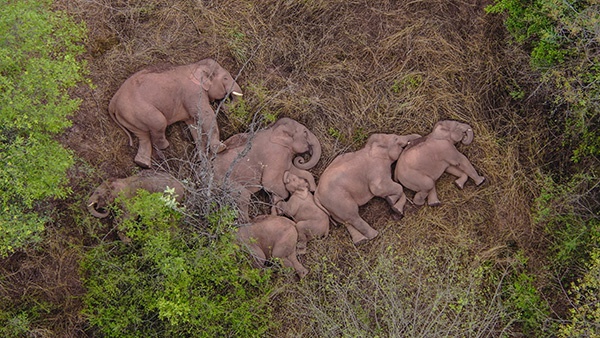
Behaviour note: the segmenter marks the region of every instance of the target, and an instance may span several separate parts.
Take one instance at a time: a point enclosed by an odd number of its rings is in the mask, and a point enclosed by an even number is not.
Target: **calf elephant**
[[[261,215],[252,220],[250,225],[239,227],[237,234],[237,240],[248,247],[253,255],[253,262],[255,267],[264,267],[266,262],[272,258],[278,258],[282,259],[284,265],[295,269],[297,275],[302,279],[309,271],[298,261],[297,256],[296,248],[298,236],[295,224],[292,220],[281,216],[269,215]]]
[[[263,189],[271,194],[273,204],[288,198],[289,194],[284,185],[283,174],[287,171],[307,180],[312,192],[316,186],[314,176],[306,170],[314,167],[321,157],[321,146],[316,136],[303,125],[291,118],[281,118],[269,127],[259,131],[251,137],[248,133],[235,135],[225,141],[226,150],[218,154],[214,160],[215,177],[220,180],[228,179],[241,192],[238,201],[242,219],[248,219],[248,209],[251,195]],[[310,153],[310,159],[304,163],[304,158],[296,155]]]
[[[129,198],[134,197],[139,189],[145,190],[152,193],[157,192],[162,192],[169,188],[174,189],[177,202],[181,202],[185,193],[185,189],[180,182],[168,174],[147,170],[137,175],[124,178],[112,178],[105,181],[93,192],[88,201],[88,211],[94,216],[100,218],[104,218],[109,215],[108,206],[113,203],[118,196]]]
[[[139,147],[134,162],[144,168],[150,168],[153,145],[159,151],[169,146],[165,133],[167,126],[179,121],[184,121],[189,125],[193,139],[203,152],[209,144],[210,149],[215,152],[221,151],[224,147],[220,142],[216,116],[211,106],[212,101],[224,99],[230,92],[234,97],[242,95],[241,89],[229,72],[212,59],[205,59],[192,64],[172,67],[161,71],[145,69],[134,74],[122,84],[109,103],[109,114],[127,134],[131,146],[134,146],[130,132],[139,138]],[[199,119],[201,123],[201,135],[198,134],[197,125]]]
[[[392,180],[392,165],[409,142],[421,136],[416,134],[401,136],[393,134],[373,134],[368,139],[364,148],[354,152],[343,154],[335,158],[322,174],[315,193],[315,201],[327,210],[334,220],[344,224],[348,230],[354,243],[359,243],[377,236],[378,232],[359,216],[359,207],[365,204],[375,196],[385,198],[395,212],[401,215],[404,211],[400,206],[405,198],[402,186]]]
[[[394,178],[408,189],[415,191],[414,201],[415,205],[424,205],[426,198],[429,206],[435,206],[440,204],[435,187],[435,183],[444,172],[459,177],[454,181],[461,190],[469,177],[478,185],[482,184],[486,178],[479,175],[467,157],[458,151],[455,146],[459,141],[466,145],[472,142],[474,135],[472,129],[468,124],[450,120],[445,120],[437,122],[431,133],[415,141],[400,154],[395,170]]]
[[[291,217],[296,223],[296,227],[298,231],[298,244],[297,246],[298,254],[306,254],[307,242],[315,238],[323,237],[327,237],[329,230],[329,215],[315,203],[313,194],[309,191],[309,183],[305,180],[289,172],[285,172],[284,177],[285,186],[291,195],[288,201],[280,201],[277,205],[278,212]]]

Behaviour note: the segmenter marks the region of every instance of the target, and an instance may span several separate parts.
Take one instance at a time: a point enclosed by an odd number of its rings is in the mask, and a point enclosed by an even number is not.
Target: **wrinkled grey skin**
[[[286,188],[291,194],[290,198],[286,201],[280,201],[277,205],[277,211],[290,217],[296,222],[296,226],[298,233],[298,239],[297,250],[298,254],[306,254],[307,242],[313,239],[327,237],[329,233],[329,215],[315,203],[313,194],[309,191],[309,183],[305,180],[287,171],[284,175],[284,181]]]
[[[321,155],[321,145],[316,136],[303,125],[291,118],[281,118],[269,127],[259,131],[252,137],[247,134],[237,134],[225,141],[227,148],[216,156],[213,163],[216,179],[223,180],[229,174],[229,182],[233,183],[240,195],[237,199],[241,212],[240,217],[244,220],[248,220],[248,209],[251,195],[263,189],[271,194],[273,206],[280,201],[288,198],[289,194],[283,182],[283,175],[287,171],[307,180],[313,192],[316,186],[314,176],[306,170],[313,168],[319,160]],[[306,153],[310,154],[310,159],[304,163],[304,159],[298,155]],[[250,142],[250,146],[247,150],[247,142]]]
[[[157,155],[162,156],[160,151],[169,146],[165,133],[167,126],[179,121],[184,121],[189,125],[193,139],[203,152],[207,147],[207,142],[213,152],[223,151],[224,146],[220,141],[216,117],[211,105],[213,101],[224,99],[227,95],[232,94],[232,99],[242,95],[241,89],[229,72],[212,59],[205,59],[192,64],[172,67],[162,71],[154,71],[146,68],[134,74],[122,84],[109,103],[109,114],[128,135],[131,147],[133,143],[130,132],[139,138],[139,148],[134,162],[145,169],[151,167],[152,147],[158,150]],[[200,119],[202,135],[199,135],[197,128]]]
[[[354,152],[343,154],[335,158],[321,175],[315,194],[315,202],[325,208],[334,220],[345,225],[355,245],[364,241],[372,239],[378,235],[378,231],[372,228],[359,214],[359,207],[365,204],[375,196],[385,198],[395,212],[401,215],[404,210],[398,206],[402,204],[405,197],[402,186],[392,180],[392,165],[397,159],[405,146],[411,141],[421,137],[416,134],[403,136],[392,134],[373,134],[368,139],[364,148]]]
[[[124,178],[112,178],[105,181],[93,192],[88,201],[88,211],[94,216],[100,218],[106,218],[109,214],[107,207],[111,205],[120,194],[125,198],[129,198],[134,197],[139,189],[142,189],[152,193],[159,192],[163,192],[168,188],[175,189],[176,201],[180,202],[184,199],[185,189],[180,182],[168,174],[147,170],[137,175]]]
[[[485,178],[479,175],[468,159],[456,149],[455,144],[459,142],[466,145],[472,142],[474,135],[472,129],[468,124],[450,120],[437,122],[431,133],[415,141],[400,154],[394,174],[394,179],[402,184],[406,188],[416,192],[414,199],[415,205],[423,205],[426,199],[429,206],[436,206],[440,204],[435,187],[435,183],[444,172],[446,172],[459,178],[454,182],[461,190],[469,177],[479,186],[484,182]]]
[[[262,215],[253,219],[250,225],[239,227],[236,235],[238,241],[249,248],[253,256],[253,265],[258,268],[264,267],[266,262],[272,258],[280,258],[285,266],[294,268],[298,276],[302,278],[307,275],[309,271],[298,261],[297,256],[296,248],[298,236],[294,222],[286,217],[271,215]]]

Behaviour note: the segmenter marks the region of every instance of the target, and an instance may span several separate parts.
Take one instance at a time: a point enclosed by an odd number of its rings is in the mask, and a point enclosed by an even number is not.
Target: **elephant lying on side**
[[[217,179],[222,180],[228,176],[229,182],[233,183],[241,193],[238,199],[238,205],[241,211],[241,216],[244,220],[248,220],[248,211],[251,195],[263,189],[271,194],[273,206],[280,201],[288,198],[289,194],[285,187],[283,180],[284,173],[288,171],[308,181],[312,192],[316,186],[314,177],[307,169],[313,168],[319,160],[321,155],[321,146],[316,136],[303,125],[291,118],[281,118],[267,128],[256,132],[252,137],[247,134],[234,135],[224,142],[227,146],[226,150],[218,154],[214,160],[214,168]],[[310,158],[305,164],[303,158],[296,155],[310,153]]]
[[[119,195],[125,198],[130,198],[136,196],[138,190],[142,189],[152,193],[157,192],[163,192],[168,188],[175,189],[175,197],[178,202],[182,201],[186,190],[180,182],[168,174],[146,170],[137,175],[124,178],[112,178],[105,181],[93,192],[88,201],[88,210],[94,216],[100,218],[106,218],[109,214],[107,207],[112,204]]]
[[[315,193],[315,201],[326,209],[334,219],[346,226],[355,244],[376,237],[378,232],[359,216],[359,207],[365,204],[375,196],[385,198],[395,212],[401,215],[403,211],[402,207],[405,199],[402,186],[392,180],[392,165],[409,142],[421,136],[415,134],[403,136],[392,134],[373,134],[368,139],[364,148],[354,152],[343,154],[335,158],[322,174]]]
[[[151,165],[152,146],[161,151],[170,145],[164,134],[167,126],[179,121],[185,121],[189,126],[195,142],[204,152],[208,144],[213,152],[221,151],[224,147],[220,141],[215,112],[210,105],[212,101],[224,99],[230,92],[234,97],[242,95],[241,89],[229,72],[212,59],[205,59],[192,64],[172,67],[166,70],[160,71],[145,69],[134,74],[121,85],[109,104],[109,114],[127,134],[131,146],[134,146],[130,132],[139,138],[139,148],[134,162],[140,166],[148,169]],[[197,125],[199,119],[201,123],[201,135],[198,134]]]
[[[306,254],[307,242],[315,238],[327,237],[329,232],[329,215],[315,203],[313,194],[309,191],[309,184],[306,180],[286,171],[284,177],[285,186],[291,195],[288,201],[280,201],[277,205],[278,211],[291,217],[296,222],[296,226],[298,233],[298,242],[297,246],[298,254]]]
[[[435,187],[435,183],[444,172],[459,177],[454,181],[461,190],[470,176],[478,187],[486,179],[478,174],[468,159],[456,149],[455,144],[460,141],[466,145],[470,144],[474,137],[472,129],[468,124],[450,120],[445,120],[437,122],[431,133],[415,141],[400,154],[393,177],[405,187],[416,192],[414,199],[415,205],[423,205],[426,198],[429,206],[435,206],[440,204]]]
[[[253,263],[256,268],[264,267],[266,262],[272,258],[280,258],[285,266],[294,268],[298,276],[302,278],[308,274],[308,270],[298,261],[296,249],[298,235],[295,224],[292,220],[281,216],[267,215],[261,215],[252,220],[251,225],[245,226],[238,228],[237,237],[238,241],[247,246],[251,251],[253,255]]]

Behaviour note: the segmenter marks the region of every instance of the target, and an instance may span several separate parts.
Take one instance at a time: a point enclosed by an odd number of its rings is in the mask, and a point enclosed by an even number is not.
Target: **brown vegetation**
[[[544,248],[529,216],[532,200],[538,190],[533,180],[545,139],[536,132],[543,93],[537,92],[518,104],[508,94],[517,88],[513,79],[527,80],[526,55],[506,45],[501,18],[486,15],[483,10],[488,1],[360,1],[332,0],[282,1],[209,1],[123,0],[59,1],[55,5],[85,22],[89,30],[87,62],[94,88],[81,88],[73,94],[84,101],[71,126],[61,140],[83,160],[72,172],[73,198],[56,206],[60,221],[48,229],[52,243],[42,250],[43,257],[13,257],[15,274],[8,276],[16,281],[14,298],[21,288],[40,288],[58,311],[56,323],[48,323],[48,328],[65,336],[82,336],[87,324],[77,314],[78,298],[83,291],[76,278],[78,259],[68,243],[93,244],[97,239],[91,238],[78,212],[85,213],[84,198],[106,177],[131,175],[138,170],[133,162],[136,148],[129,147],[127,136],[107,115],[108,102],[122,82],[137,70],[152,64],[186,64],[211,56],[232,73],[243,88],[247,112],[293,118],[308,126],[323,142],[323,159],[313,171],[316,178],[336,155],[360,148],[371,133],[427,134],[439,119],[457,119],[473,125],[475,142],[460,149],[488,181],[478,188],[470,181],[462,191],[455,188],[450,177],[444,175],[437,185],[442,207],[409,207],[403,220],[394,221],[384,200],[374,200],[360,210],[366,220],[381,232],[379,237],[355,249],[344,227],[333,226],[328,239],[309,243],[303,263],[308,269],[320,265],[324,257],[337,267],[335,280],[341,281],[360,267],[376,265],[378,256],[387,255],[398,265],[414,251],[431,246],[443,248],[457,247],[470,254],[461,260],[488,260],[501,265],[519,248],[531,253]],[[282,288],[273,300],[276,318],[283,324],[273,331],[275,337],[310,334],[311,321],[296,313],[312,300],[307,289],[322,280],[320,267],[306,277],[308,281]],[[167,130],[171,145],[164,155],[174,158],[188,158],[194,146],[178,123]],[[251,118],[224,114],[222,109],[218,116],[223,138],[245,130]],[[104,229],[93,229],[101,239],[110,231],[110,221],[106,221]],[[71,202],[82,210],[66,207]]]

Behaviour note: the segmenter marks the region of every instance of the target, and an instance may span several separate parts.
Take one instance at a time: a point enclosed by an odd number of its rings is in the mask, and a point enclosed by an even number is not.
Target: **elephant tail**
[[[114,110],[113,103],[112,99],[109,105],[109,114],[113,121],[125,132],[129,139],[129,144],[132,148],[133,146],[133,142],[131,134],[117,119]]]
[[[330,213],[329,212],[321,203],[318,198],[316,194],[313,197],[315,203],[319,209],[320,209],[327,214],[330,218],[330,219],[332,218]]]

